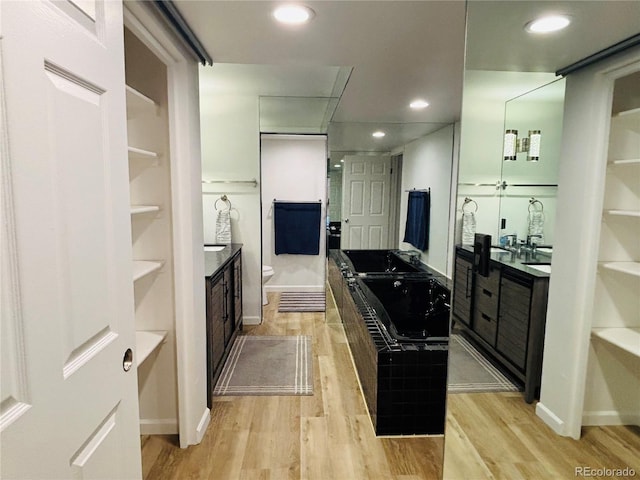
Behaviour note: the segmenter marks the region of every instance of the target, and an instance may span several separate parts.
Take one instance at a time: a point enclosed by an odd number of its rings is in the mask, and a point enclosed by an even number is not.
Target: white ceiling
[[[330,134],[330,147],[353,151],[390,150],[417,136],[460,119],[465,51],[465,2],[457,0],[441,1],[354,1],[332,0],[303,2],[315,11],[315,18],[304,27],[284,28],[272,20],[271,11],[280,1],[200,1],[180,0],[174,3],[214,60],[214,66],[200,69],[204,90],[251,93],[266,97],[280,97],[280,105],[272,99],[271,112],[301,112],[300,104],[286,105],[286,97],[340,97],[339,104],[333,113]],[[471,1],[469,1],[466,62],[467,69],[552,72],[640,32],[640,1]],[[526,23],[540,14],[551,12],[570,14],[574,20],[567,30],[546,37],[534,37],[523,29]],[[421,111],[412,111],[407,104],[418,96],[430,101],[430,107]],[[371,139],[368,132],[385,127],[389,132],[383,141]],[[283,124],[290,120],[271,120],[269,124]],[[323,116],[312,110],[316,118]]]

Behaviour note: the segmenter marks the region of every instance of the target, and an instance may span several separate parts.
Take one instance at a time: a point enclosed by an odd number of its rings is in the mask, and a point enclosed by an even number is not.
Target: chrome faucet
[[[530,249],[532,253],[536,253],[537,247],[537,241],[534,241],[534,239],[543,239],[542,235],[538,234],[532,234],[527,236],[527,245]]]
[[[410,261],[411,264],[418,265],[420,264],[421,252],[420,252],[416,250],[410,250],[405,252],[409,257]]]

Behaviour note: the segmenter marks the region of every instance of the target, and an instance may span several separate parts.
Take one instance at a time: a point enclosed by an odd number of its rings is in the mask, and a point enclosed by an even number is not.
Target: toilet
[[[262,287],[263,305],[267,305],[268,304],[267,293],[266,295],[265,285],[271,278],[274,274],[274,272],[273,267],[269,266],[262,266]]]

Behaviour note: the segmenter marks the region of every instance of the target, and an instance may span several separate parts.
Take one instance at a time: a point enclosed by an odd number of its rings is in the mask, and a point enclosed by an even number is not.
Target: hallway
[[[271,293],[263,325],[244,329],[247,335],[312,335],[314,356],[314,396],[276,396],[216,397],[213,404],[211,424],[201,444],[180,450],[175,436],[151,436],[143,440],[143,473],[146,480],[214,479],[219,480],[297,479],[316,480],[434,480],[442,477],[443,439],[439,437],[376,438],[361,395],[343,330],[332,301],[327,302],[327,322],[323,313],[277,313],[278,294]],[[445,479],[575,479],[575,467],[606,468],[631,468],[640,473],[640,433],[636,427],[586,427],[581,441],[557,436],[535,416],[534,405],[525,404],[520,393],[460,394],[450,396],[447,429],[447,455],[443,473]]]

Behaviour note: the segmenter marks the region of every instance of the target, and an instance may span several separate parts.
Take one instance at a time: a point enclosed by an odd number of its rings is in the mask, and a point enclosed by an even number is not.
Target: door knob
[[[133,364],[133,353],[131,348],[129,348],[125,351],[123,359],[123,371],[128,372],[131,368]]]
[[[344,221],[345,223],[349,223],[349,219],[345,219]]]

